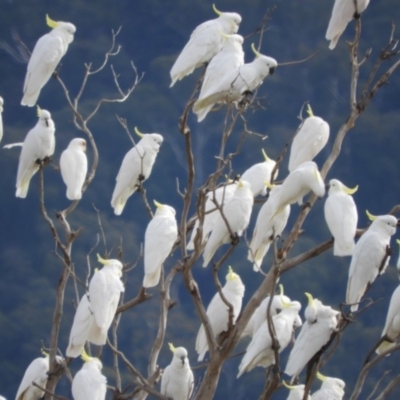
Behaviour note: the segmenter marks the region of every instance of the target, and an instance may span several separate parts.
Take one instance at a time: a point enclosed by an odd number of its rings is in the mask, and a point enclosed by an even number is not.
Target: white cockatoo
[[[2,118],[3,108],[4,101],[2,97],[0,95],[0,141],[2,140],[3,134],[3,122]]]
[[[16,187],[16,197],[25,198],[27,195],[31,178],[39,169],[40,163],[41,163],[50,159],[54,152],[55,146],[55,126],[49,111],[41,109],[37,106],[37,112],[39,119],[36,125],[28,133],[24,141],[19,159]]]
[[[260,304],[254,312],[247,325],[243,332],[242,337],[248,336],[253,337],[263,322],[267,319],[268,307],[270,299],[270,296],[267,296]],[[291,300],[288,296],[284,295],[283,289],[283,285],[281,284],[279,285],[280,293],[273,296],[270,312],[271,316],[279,314],[284,308],[284,303],[287,304],[291,303]],[[302,324],[301,318],[298,314],[294,322],[294,328],[299,328]]]
[[[161,394],[170,399],[177,400],[189,400],[194,388],[194,378],[193,373],[190,367],[187,350],[183,347],[175,348],[170,342],[169,344],[170,350],[172,351],[173,355],[172,361],[165,369],[162,375],[161,384]]]
[[[297,133],[294,138],[291,145],[288,169],[291,172],[304,162],[313,160],[320,151],[324,148],[328,141],[330,132],[329,124],[320,117],[314,116],[310,105],[308,104],[307,114],[310,116],[304,120],[300,126]]]
[[[207,241],[209,234],[212,230],[217,219],[219,215],[218,206],[222,207],[229,202],[232,198],[234,194],[237,187],[237,181],[230,181],[225,184],[211,191],[206,194],[206,198],[204,212],[204,218],[202,232],[202,238],[201,243],[203,244]],[[193,228],[191,235],[190,240],[187,245],[187,250],[194,250],[194,242],[197,232],[199,225],[199,220],[197,219]],[[215,201],[217,204],[216,206]]]
[[[326,34],[326,38],[330,43],[329,48],[334,49],[340,37],[346,28],[349,22],[354,18],[359,18],[361,13],[366,9],[369,3],[369,0],[335,0],[335,1]],[[355,2],[358,5],[355,8]]]
[[[293,379],[298,376],[304,367],[308,362],[323,346],[327,344],[331,337],[332,333],[337,330],[339,321],[338,317],[340,313],[329,306],[323,305],[320,301],[317,303],[315,319],[311,323],[309,316],[306,316],[306,320],[303,324],[299,334],[289,356],[285,370],[286,374],[293,377]]]
[[[240,101],[246,94],[255,90],[260,85],[267,76],[273,74],[278,64],[276,60],[270,57],[260,54],[252,44],[252,48],[256,55],[256,57],[253,62],[245,64],[229,71],[219,82],[211,87],[194,103],[193,110],[197,115],[198,122],[201,122],[206,116],[214,104],[219,103],[230,103]]]
[[[60,158],[60,168],[62,177],[67,187],[66,197],[70,200],[78,200],[82,198],[82,188],[87,174],[88,164],[86,154],[86,140],[81,138],[76,138],[71,140],[66,150],[63,151]]]
[[[238,30],[242,18],[239,14],[231,12],[219,12],[213,4],[214,10],[218,16],[218,18],[204,22],[197,27],[192,33],[188,42],[183,49],[172,67],[170,74],[172,82],[170,88],[179,80],[192,73],[195,69],[208,62],[221,51],[224,42],[224,38],[222,34],[228,35],[235,34]]]
[[[283,380],[283,385],[288,389],[290,390],[289,395],[286,400],[303,400],[304,396],[305,386],[304,384],[294,385],[289,385],[284,381]],[[312,396],[308,395],[306,400],[312,400]]]
[[[121,280],[123,264],[119,260],[113,259],[105,260],[98,255],[98,261],[105,266],[97,272],[95,272],[89,284],[89,290],[90,308],[93,314],[97,326],[101,331],[104,338],[106,340],[108,330],[113,320],[120,299],[120,295],[124,290],[124,286]]]
[[[67,346],[66,355],[73,358],[80,356],[84,348],[86,341],[100,346],[105,344],[107,339],[107,332],[103,330],[97,325],[91,308],[91,304],[87,294],[84,294],[81,299],[76,310],[70,334],[68,348]]]
[[[305,320],[311,324],[315,323],[317,319],[318,312],[321,307],[323,307],[323,305],[321,301],[315,298],[309,293],[306,292],[305,294],[308,300],[308,304],[304,311],[304,314]]]
[[[45,392],[36,386],[33,385],[33,381],[34,382],[41,387],[45,389],[47,382],[48,378],[49,364],[49,356],[43,352],[44,357],[39,357],[33,360],[29,365],[25,372],[22,380],[19,386],[15,400],[36,400],[42,398]],[[56,360],[58,363],[62,363],[62,358],[56,355]]]
[[[281,189],[281,185],[274,185],[271,190],[268,198],[259,211],[253,233],[248,252],[248,260],[253,263],[253,271],[260,271],[263,260],[275,238],[280,235],[286,226],[290,214],[291,208],[289,204],[285,205],[282,209],[279,200],[279,193]]]
[[[276,197],[276,201],[277,213],[281,212],[288,205],[296,202],[301,206],[303,203],[303,197],[311,191],[313,191],[315,195],[321,198],[325,193],[325,186],[317,166],[314,161],[307,161],[300,165],[285,178]]]
[[[229,271],[226,277],[226,282],[222,289],[222,292],[226,300],[232,305],[233,319],[232,323],[235,324],[241,310],[245,287],[238,274],[234,273],[231,267],[229,267]],[[209,319],[213,335],[217,339],[220,334],[228,329],[229,325],[229,308],[218,293],[217,291],[207,308],[206,312]],[[206,353],[209,349],[207,341],[205,329],[203,325],[201,325],[196,340],[195,348],[198,354],[199,354],[198,361],[202,361]]]
[[[329,187],[328,196],[325,202],[324,209],[325,220],[331,233],[334,238],[333,253],[336,256],[347,256],[352,255],[355,245],[355,237],[357,228],[358,214],[356,206],[352,196],[357,190],[358,186],[352,189],[345,186],[343,183],[336,179],[331,179],[329,182]]]
[[[208,265],[218,248],[224,244],[231,242],[234,238],[231,237],[231,233],[234,235],[241,236],[248,225],[250,221],[251,213],[254,200],[252,192],[249,183],[240,179],[231,201],[222,208],[223,217],[220,211],[204,250],[203,257],[203,268]],[[230,229],[228,227],[224,219],[224,216],[229,225]]]
[[[273,349],[273,341],[269,330],[268,321],[265,315],[264,320],[254,335],[246,350],[239,367],[238,378],[245,372],[249,372],[257,366],[260,366],[266,368],[275,363],[275,353]],[[272,316],[272,322],[274,326],[276,337],[279,343],[279,354],[283,351],[291,341],[293,331],[293,327],[296,319],[301,308],[301,304],[299,302],[295,301],[288,303],[282,301],[283,307],[281,312]]]
[[[392,294],[387,315],[386,322],[381,335],[383,337],[385,336],[393,342],[383,341],[380,345],[375,351],[379,354],[393,347],[396,343],[400,336],[400,286],[398,286]]]
[[[263,148],[262,153],[264,157],[264,162],[259,163],[255,164],[249,168],[241,175],[241,179],[250,183],[251,189],[255,198],[259,195],[265,196],[267,192],[267,185],[271,185],[272,181],[276,179],[278,174],[278,170],[275,171],[273,178],[271,175],[274,168],[276,164],[276,162],[268,157]]]
[[[222,79],[224,79],[225,75],[230,71],[236,69],[244,64],[244,53],[242,47],[243,41],[243,37],[236,34],[230,35],[226,35],[221,32],[221,34],[224,38],[221,51],[214,56],[207,67],[198,99],[202,98],[204,93],[206,93]],[[203,113],[207,113],[212,109],[213,105],[211,105],[203,109]]]
[[[30,106],[35,106],[41,90],[48,81],[55,70],[62,57],[66,54],[69,44],[73,41],[76,28],[72,23],[52,20],[46,14],[46,21],[48,26],[52,28],[50,32],[39,38],[34,48],[28,63],[26,75],[23,90],[24,95],[20,104]]]
[[[149,177],[158,153],[160,147],[163,141],[163,137],[159,134],[155,133],[147,134],[140,133],[135,126],[135,132],[141,139],[125,156],[122,162],[120,169],[116,178],[116,185],[112,197],[111,204],[116,215],[121,215],[122,212],[128,199],[137,189],[141,183]]]
[[[384,273],[388,264],[390,257],[387,257],[386,262],[382,265],[387,253],[387,248],[389,247],[391,237],[396,231],[397,223],[397,219],[391,215],[373,216],[367,212],[367,216],[372,220],[372,223],[366,232],[361,237],[355,246],[350,264],[346,295],[346,302],[351,305],[351,311],[358,311],[358,304],[362,297],[372,284],[378,275]]]
[[[345,386],[345,382],[341,379],[330,377],[325,376],[318,372],[317,371],[316,377],[322,381],[321,388],[312,395],[311,400],[342,400],[345,393],[344,390]]]
[[[162,266],[165,260],[170,254],[175,243],[178,237],[178,229],[175,215],[176,213],[174,208],[170,206],[161,204],[155,201],[154,202],[157,208],[155,215],[146,228],[144,244],[144,271],[145,273],[143,283],[144,288],[156,286],[159,283]]]
[[[83,350],[82,357],[84,363],[80,370],[75,375],[72,382],[72,395],[74,400],[105,400],[107,388],[107,378],[101,373],[103,365],[98,358],[90,357]]]

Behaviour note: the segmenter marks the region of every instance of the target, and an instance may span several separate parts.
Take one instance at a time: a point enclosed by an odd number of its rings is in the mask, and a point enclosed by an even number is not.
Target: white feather
[[[325,376],[320,389],[312,395],[312,400],[342,400],[345,393],[344,391],[345,383],[343,380],[337,378],[327,377]]]
[[[186,349],[182,347],[179,347],[175,349],[171,363],[164,370],[161,381],[161,394],[174,400],[189,400],[194,388],[194,378],[193,373],[190,367],[188,356]]]
[[[143,178],[143,181],[149,177],[151,172],[158,152],[164,138],[159,134],[153,133],[151,134],[144,134],[143,138],[126,154],[122,162],[120,169],[116,178],[116,185],[112,197],[111,204],[114,209],[114,212],[117,216],[121,214],[129,197],[136,191],[140,183],[140,178]]]
[[[148,225],[145,233],[144,250],[144,268],[145,274],[143,282],[143,288],[151,287],[155,286],[159,283],[162,265],[171,252],[174,244],[178,237],[178,233],[177,222],[175,216],[175,209],[167,205],[161,205],[157,210],[153,218]]]
[[[103,332],[96,324],[88,297],[85,293],[82,297],[76,310],[70,334],[69,343],[68,347],[66,351],[66,356],[74,358],[80,356],[87,340],[88,341],[97,345],[105,345],[107,338],[106,332]]]
[[[343,189],[343,184],[339,181],[333,178],[329,183],[330,189],[325,203],[324,210],[325,219],[331,233],[334,238],[334,243],[333,254],[336,256],[347,256],[353,254],[355,243],[354,239],[357,229],[358,215],[356,206],[352,196],[346,193]]]
[[[296,385],[291,389],[290,390],[289,395],[286,400],[303,400],[304,397],[305,385],[301,384],[300,385]],[[307,397],[307,400],[312,400],[312,398],[309,394]]]
[[[304,162],[313,160],[316,155],[324,148],[328,141],[330,131],[329,124],[321,118],[316,116],[311,116],[305,119],[293,140],[291,146],[288,170],[291,172]]]
[[[253,195],[250,188],[250,184],[245,181],[240,181],[230,202],[225,205],[222,211],[228,223],[232,233],[241,236],[243,232],[247,227],[249,223],[253,204]],[[206,267],[220,246],[224,244],[229,243],[232,239],[228,227],[224,220],[223,216],[219,213],[217,220],[215,222],[213,229],[205,247],[203,255],[203,267]]]
[[[395,342],[391,343],[385,340],[377,349],[376,352],[379,354],[389,349],[395,345],[400,335],[400,286],[398,286],[392,294],[387,315],[385,325],[382,332],[382,337],[386,335],[389,336],[387,337]]]
[[[261,55],[252,62],[245,64],[229,71],[218,83],[208,89],[195,103],[192,110],[197,114],[198,122],[202,121],[215,103],[231,103],[240,100],[247,92],[251,92],[259,86],[268,75],[272,74],[277,65],[276,59]]]
[[[267,368],[275,362],[275,353],[272,347],[272,338],[269,331],[268,321],[267,320],[265,315],[263,321],[253,336],[252,340],[248,346],[239,367],[238,378],[245,372],[250,371],[257,366],[261,366]],[[283,351],[291,341],[293,330],[294,321],[300,310],[301,306],[299,302],[292,302],[289,308],[285,308],[278,314],[272,315],[272,322],[274,326],[277,340],[279,341],[279,354]]]
[[[202,239],[201,243],[205,243],[207,241],[209,234],[212,230],[214,226],[215,222],[218,218],[219,214],[217,206],[222,206],[228,203],[232,198],[237,187],[237,182],[233,182],[219,187],[213,191],[208,192],[206,196],[205,206],[204,213],[204,218],[202,232]],[[187,250],[194,250],[194,240],[196,236],[199,225],[199,220],[196,220],[191,236],[189,243],[187,245]],[[215,201],[217,205],[213,202]]]
[[[86,151],[86,140],[79,138],[74,138],[69,144],[67,149],[62,152],[60,159],[60,167],[63,180],[67,187],[66,197],[70,200],[79,200],[82,196],[82,188],[85,181],[88,167],[87,158],[85,153]]]
[[[19,159],[16,187],[16,197],[25,198],[28,192],[30,181],[32,177],[39,169],[39,165],[36,161],[43,161],[44,159],[52,156],[55,148],[55,126],[50,113],[46,110],[41,110],[38,122],[28,133],[24,141]]]
[[[305,321],[297,338],[289,356],[285,370],[285,373],[293,377],[298,376],[307,363],[329,340],[333,332],[337,329],[338,323],[337,317],[340,313],[327,306],[320,304],[322,305],[318,308],[315,322],[312,323]]]
[[[381,271],[378,272],[386,253],[386,247],[389,246],[391,236],[396,232],[397,220],[394,216],[388,215],[383,215],[376,218],[372,223],[368,230],[364,233],[355,246],[349,270],[349,275],[346,294],[346,302],[349,304],[355,304],[351,308],[352,311],[358,311],[358,304],[365,292],[369,284],[373,283],[377,276],[385,271],[389,261],[389,256]]]
[[[190,39],[183,49],[172,67],[170,74],[172,82],[170,88],[179,80],[192,73],[195,69],[208,62],[221,50],[223,43],[223,37],[221,33],[229,35],[237,32],[241,19],[240,15],[236,13],[223,13],[218,18],[204,22],[195,29],[191,35]]]
[[[101,331],[104,337],[106,338],[107,332],[111,324],[115,314],[121,294],[124,290],[124,286],[120,278],[122,274],[122,264],[117,260],[108,260],[108,264],[93,275],[89,285],[89,295],[91,310],[93,313],[96,325]]]
[[[289,204],[280,209],[279,192],[281,190],[281,186],[274,186],[270,193],[268,200],[264,203],[259,212],[257,218],[251,242],[250,242],[248,254],[248,260],[252,262],[254,271],[259,271],[261,267],[263,259],[267,253],[271,244],[277,236],[281,234],[287,223],[290,213],[291,208]]]
[[[105,400],[107,387],[106,386],[107,381],[105,376],[101,374],[102,364],[97,358],[94,358],[89,361],[84,363],[82,367],[75,375],[72,384],[72,395],[74,400]]]
[[[208,316],[214,337],[218,338],[219,334],[227,330],[229,321],[229,309],[217,291],[207,308],[207,316]],[[244,293],[245,288],[240,278],[236,273],[228,273],[226,283],[222,289],[223,294],[227,301],[232,305],[233,311],[233,324],[235,323],[241,310]],[[205,330],[203,325],[201,325],[196,340],[195,348],[198,354],[199,354],[198,361],[202,361],[208,349],[208,345]]]
[[[369,0],[357,0],[357,11],[354,5],[354,0],[335,0],[335,1],[326,34],[326,38],[330,43],[329,48],[334,49],[340,37],[346,28],[348,24],[354,17],[355,13],[361,14],[365,10],[369,3]]]
[[[27,67],[27,71],[25,79],[23,91],[24,95],[21,102],[22,105],[35,106],[41,90],[51,77],[61,59],[65,54],[69,45],[73,40],[76,29],[74,25],[70,23],[60,21],[57,26],[38,40],[34,48]]]
[[[302,204],[303,197],[311,191],[313,191],[317,197],[323,197],[325,193],[325,186],[316,164],[312,161],[309,161],[302,164],[289,174],[282,184],[276,199],[278,212],[280,212],[288,205],[297,202],[300,206]]]

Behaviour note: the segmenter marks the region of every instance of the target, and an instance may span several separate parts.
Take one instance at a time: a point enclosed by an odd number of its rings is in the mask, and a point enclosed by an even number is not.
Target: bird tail
[[[376,350],[376,352],[378,355],[382,353],[387,350],[388,350],[393,347],[397,343],[393,343],[386,341],[385,341],[380,344],[380,345]]]
[[[80,200],[82,197],[82,193],[80,189],[73,191],[69,189],[67,189],[66,196],[69,200],[73,201],[76,200]]]
[[[145,274],[143,282],[143,287],[145,288],[152,287],[156,286],[159,282],[160,281],[161,269],[161,265],[160,267],[155,269],[153,273],[149,274]]]
[[[21,101],[21,105],[31,107],[35,106],[36,103],[38,99],[40,92],[40,90],[32,93],[24,93],[23,97]]]
[[[75,345],[70,342],[67,349],[66,350],[66,355],[67,357],[76,358],[80,356],[84,347],[84,343],[77,345]]]

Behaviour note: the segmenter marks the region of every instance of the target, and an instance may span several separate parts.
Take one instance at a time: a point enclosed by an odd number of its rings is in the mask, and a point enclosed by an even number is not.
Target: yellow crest
[[[140,132],[136,126],[134,128],[135,133],[140,137],[143,138],[144,136],[144,134]]]
[[[54,28],[58,26],[59,24],[59,22],[52,20],[48,15],[47,13],[46,15],[46,22],[49,27]]]
[[[172,343],[170,341],[168,344],[170,349],[172,353],[175,353],[176,349]]]

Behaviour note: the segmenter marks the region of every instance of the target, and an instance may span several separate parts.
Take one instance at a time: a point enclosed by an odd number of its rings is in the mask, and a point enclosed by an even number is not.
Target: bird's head
[[[156,215],[159,214],[169,214],[174,217],[176,214],[176,210],[172,207],[168,205],[162,204],[158,202],[155,200],[153,200],[154,203],[157,209],[156,211]]]
[[[98,254],[97,253],[97,258],[99,263],[100,263],[106,267],[111,269],[120,277],[122,276],[122,272],[123,266],[121,262],[119,260],[115,259],[104,259]]]
[[[223,23],[223,24],[225,28],[225,33],[229,34],[233,34],[237,32],[239,28],[239,26],[242,20],[241,16],[237,13],[231,12],[222,12],[217,9],[214,3],[213,5],[213,9]]]
[[[182,366],[186,364],[187,362],[188,357],[188,353],[186,349],[184,347],[180,347],[176,348],[172,343],[169,343],[169,347],[171,351],[173,354],[174,359],[177,359]]]
[[[275,70],[278,65],[277,61],[273,58],[268,56],[263,55],[257,51],[254,45],[254,43],[252,43],[251,48],[254,53],[256,57],[255,60],[257,64],[261,66],[262,70],[265,70],[265,76],[270,75],[272,75],[275,71]]]
[[[46,110],[42,110],[37,104],[37,116],[39,117],[39,121],[41,121],[42,122],[44,126],[49,127],[51,116],[50,112]]]
[[[86,367],[93,368],[93,367],[101,371],[103,366],[101,362],[98,358],[92,357],[90,357],[86,352],[84,348],[81,353],[81,357],[85,364],[84,364]]]

